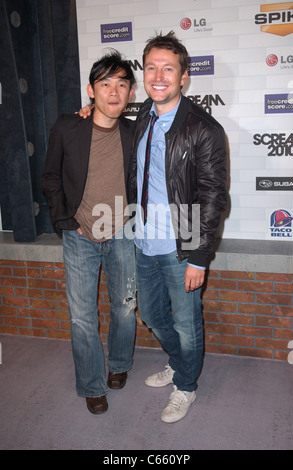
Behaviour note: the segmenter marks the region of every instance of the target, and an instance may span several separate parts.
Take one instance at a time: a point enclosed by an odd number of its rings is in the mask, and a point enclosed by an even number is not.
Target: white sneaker
[[[153,387],[163,387],[169,384],[173,383],[173,376],[175,371],[168,365],[166,365],[164,371],[162,372],[156,373],[151,376],[147,377],[145,380],[146,385]]]
[[[171,393],[168,405],[163,411],[161,415],[161,419],[163,422],[170,423],[176,422],[182,419],[187,413],[192,403],[195,401],[196,397],[195,391],[190,392],[178,390],[176,386],[174,386],[174,391]]]

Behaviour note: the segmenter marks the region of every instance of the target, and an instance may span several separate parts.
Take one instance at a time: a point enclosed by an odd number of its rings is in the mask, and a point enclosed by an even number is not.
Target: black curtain
[[[12,230],[15,242],[32,242],[39,234],[53,232],[46,202],[40,187],[40,179],[44,166],[49,132],[59,113],[73,113],[81,107],[80,78],[76,10],[75,0],[0,0],[0,41],[1,45],[0,66],[1,97],[0,106],[0,201],[3,230]]]

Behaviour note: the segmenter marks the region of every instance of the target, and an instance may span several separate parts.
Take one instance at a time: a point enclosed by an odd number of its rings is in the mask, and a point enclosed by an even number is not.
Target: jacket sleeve
[[[48,145],[45,168],[41,178],[41,186],[48,203],[52,224],[58,234],[63,229],[77,229],[79,225],[76,220],[71,217],[68,217],[66,204],[66,200],[63,188],[62,176],[62,172],[64,156],[64,152],[62,140],[62,127],[63,119],[61,114],[58,118],[51,130]]]
[[[190,253],[188,261],[192,264],[202,266],[206,266],[209,256],[213,250],[219,227],[222,212],[226,209],[227,201],[226,178],[226,170],[227,148],[225,132],[220,125],[211,125],[202,133],[202,137],[198,142],[196,146],[196,163],[198,198],[200,206],[200,240],[198,248]]]

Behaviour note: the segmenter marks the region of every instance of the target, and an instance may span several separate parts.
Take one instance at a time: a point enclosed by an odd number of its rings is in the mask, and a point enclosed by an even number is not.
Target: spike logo
[[[255,24],[261,25],[261,31],[264,32],[281,36],[286,36],[293,33],[293,2],[286,2],[284,3],[278,3],[262,5],[261,4],[260,9],[261,13],[255,15]]]

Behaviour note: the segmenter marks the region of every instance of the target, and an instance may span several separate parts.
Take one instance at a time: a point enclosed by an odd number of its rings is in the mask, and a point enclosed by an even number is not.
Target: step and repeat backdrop
[[[285,241],[292,242],[293,234],[293,11],[293,2],[274,3],[258,0],[174,0],[76,0],[83,105],[88,103],[86,89],[89,73],[93,63],[111,48],[117,49],[126,56],[134,70],[137,82],[134,97],[124,113],[131,118],[135,118],[141,104],[147,97],[143,85],[142,53],[147,39],[162,31],[163,35],[173,30],[186,47],[190,55],[189,78],[183,90],[184,95],[214,116],[225,128],[229,150],[228,173],[229,207],[223,221],[221,237],[226,238]]]

